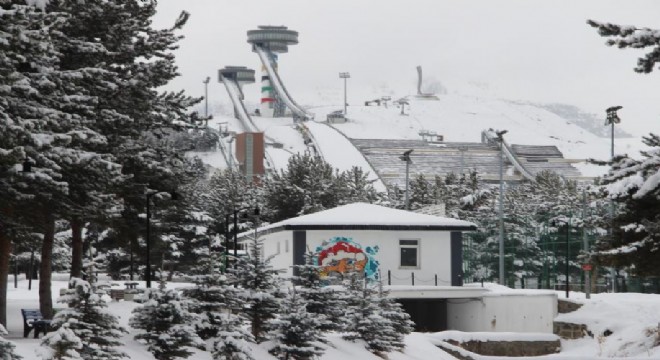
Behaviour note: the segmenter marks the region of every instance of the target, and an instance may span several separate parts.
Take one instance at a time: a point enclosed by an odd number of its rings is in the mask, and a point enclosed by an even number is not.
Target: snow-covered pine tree
[[[619,208],[615,217],[612,236],[602,239],[597,245],[595,256],[600,262],[607,265],[626,266],[636,275],[645,276],[659,276],[660,272],[657,265],[660,260],[660,219],[658,210],[660,205],[660,136],[653,134],[643,137],[643,141],[650,149],[642,152],[642,159],[634,159],[627,156],[620,156],[615,158],[611,169],[603,180],[606,186],[610,198],[614,200]]]
[[[149,350],[157,360],[174,360],[180,358],[187,358],[194,353],[188,348],[193,347],[204,349],[204,343],[195,331],[194,327],[188,324],[193,322],[194,316],[188,312],[176,290],[167,290],[165,281],[161,281],[158,289],[149,291],[147,300],[143,305],[133,310],[133,315],[129,322],[130,326],[143,331],[135,335],[135,339],[147,345]]]
[[[376,284],[369,284],[366,279],[359,279],[355,276],[351,276],[348,281],[347,286],[347,294],[352,300],[348,305],[348,310],[351,321],[348,334],[344,336],[345,339],[353,341],[358,340],[363,340],[366,344],[367,349],[371,352],[381,357],[385,354],[396,349],[396,339],[398,339],[395,328],[391,320],[383,316],[380,307],[380,299]]]
[[[250,323],[252,334],[256,342],[263,342],[266,338],[267,324],[278,312],[280,308],[280,299],[281,295],[279,271],[274,269],[270,263],[272,257],[264,257],[263,250],[263,240],[254,235],[247,243],[248,253],[243,257],[239,257],[235,267],[231,271],[237,279],[237,287],[242,290],[243,308],[241,314],[247,318]]]
[[[290,359],[299,360],[306,360],[314,358],[323,354],[323,349],[320,345],[322,338],[320,327],[322,324],[321,319],[315,314],[307,312],[305,302],[303,298],[299,296],[295,289],[290,290],[288,295],[282,304],[282,311],[279,316],[270,322],[271,338],[274,342],[274,347],[268,351],[279,359],[286,360]]]
[[[181,37],[174,34],[187,22],[188,14],[184,12],[170,29],[157,30],[152,27],[151,18],[155,13],[157,2],[153,0],[141,1],[137,0],[119,1],[90,0],[82,2],[74,0],[54,0],[48,2],[47,10],[52,13],[68,14],[69,18],[55,44],[61,55],[58,59],[61,67],[76,76],[70,79],[66,90],[72,93],[82,89],[77,98],[87,99],[92,106],[69,107],[69,112],[84,115],[86,126],[106,139],[93,143],[88,139],[86,148],[105,155],[105,160],[120,164],[125,177],[123,186],[116,188],[124,202],[123,224],[113,224],[117,227],[124,226],[128,229],[122,238],[130,239],[131,250],[137,250],[137,234],[144,222],[137,218],[145,206],[144,194],[146,190],[171,191],[175,189],[178,181],[176,174],[182,163],[177,149],[166,142],[167,137],[181,129],[181,125],[192,118],[186,109],[200,99],[187,98],[183,93],[161,93],[157,89],[175,77],[177,72],[172,51]],[[94,184],[83,182],[78,196],[74,197],[79,206],[94,207],[96,193],[103,195],[103,191],[95,191]],[[103,216],[92,211],[79,211],[71,216],[75,236],[78,220],[76,216],[82,213]],[[111,185],[113,178],[105,174],[95,184]],[[84,172],[74,168],[71,176],[84,176]],[[86,172],[96,171],[97,167],[84,168]],[[110,204],[109,198],[105,197],[103,204]]]
[[[15,345],[11,342],[1,337],[7,335],[7,331],[1,323],[0,326],[0,360],[19,360],[23,358],[15,353]]]
[[[307,154],[302,155],[296,154],[290,158],[286,169],[268,176],[264,182],[266,206],[273,214],[266,214],[271,222],[279,221],[297,216],[335,207],[339,204],[346,189],[338,179],[331,165],[326,162],[321,158]]]
[[[198,315],[194,325],[197,333],[202,339],[207,340],[211,338],[217,337],[221,327],[228,331],[228,328],[224,322],[229,320],[232,324],[237,323],[240,327],[241,323],[240,318],[236,322],[233,318],[239,316],[232,312],[241,308],[241,302],[239,298],[237,289],[233,285],[233,281],[228,280],[228,274],[221,273],[219,269],[220,264],[210,260],[211,264],[206,263],[207,274],[203,274],[192,276],[192,280],[195,284],[195,287],[185,289],[182,294],[189,300],[188,305],[189,311]]]
[[[83,344],[81,340],[69,327],[69,323],[64,323],[54,332],[48,333],[43,339],[41,345],[48,348],[43,351],[42,360],[83,360],[79,351],[83,348]]]
[[[344,171],[340,175],[344,180],[343,182],[347,188],[344,197],[340,200],[340,204],[344,204],[357,202],[372,203],[380,202],[384,200],[383,195],[378,193],[373,186],[373,181],[368,180],[369,173],[364,171],[361,167],[353,166],[350,170]]]
[[[255,360],[251,352],[251,348],[250,344],[255,342],[250,332],[243,327],[243,320],[235,314],[226,313],[219,326],[217,337],[213,344],[212,355],[214,360]]]
[[[116,348],[123,344],[118,339],[127,332],[123,327],[119,326],[117,317],[106,310],[107,305],[101,296],[102,292],[97,292],[89,282],[76,278],[71,278],[69,288],[74,290],[58,298],[58,302],[66,303],[69,307],[59,311],[53,319],[53,326],[57,328],[65,325],[82,341],[82,348],[78,351],[82,359],[116,360],[128,357],[125,353]]]
[[[634,26],[625,26],[591,20],[586,21],[591,26],[598,29],[600,36],[611,38],[605,43],[609,46],[615,46],[619,48],[632,48],[637,49],[651,47],[653,49],[643,57],[639,58],[637,66],[634,70],[640,73],[648,73],[652,72],[656,63],[660,62],[660,31],[648,28],[641,28]]]
[[[54,90],[63,73],[57,69],[57,52],[53,45],[53,37],[60,29],[65,20],[62,15],[39,11],[21,1],[3,1],[0,5],[0,58],[0,89],[0,112],[4,114],[0,116],[0,142],[3,149],[1,157],[10,161],[14,158],[14,167],[9,169],[9,176],[2,180],[8,187],[2,190],[10,195],[5,198],[9,202],[3,204],[3,213],[10,214],[13,221],[24,226],[31,226],[44,235],[42,245],[42,259],[40,274],[40,309],[46,318],[52,317],[52,298],[50,292],[50,262],[56,214],[65,202],[69,184],[62,181],[62,170],[58,164],[63,158],[79,156],[77,152],[68,147],[72,139],[71,131],[76,128],[76,119],[53,107],[61,98],[61,93]],[[32,163],[31,172],[20,174],[20,161],[15,158],[18,154]]]
[[[418,174],[410,183],[410,200],[410,209],[415,210],[419,209],[431,204],[435,204],[436,201],[432,187],[423,174]]]
[[[378,293],[381,316],[390,321],[393,330],[391,341],[392,347],[396,350],[401,350],[405,347],[404,338],[414,330],[415,325],[410,316],[403,308],[400,304],[393,299],[388,297],[388,292],[383,289],[382,279],[379,283]]]
[[[348,324],[346,316],[346,302],[338,291],[324,285],[320,273],[320,266],[316,265],[314,255],[308,252],[305,256],[305,264],[296,266],[298,274],[293,281],[298,287],[296,291],[298,295],[304,302],[308,313],[314,314],[318,317],[319,327],[321,331],[342,331]]]
[[[505,243],[505,265],[507,276],[507,286],[515,287],[515,282],[520,282],[521,287],[525,287],[525,281],[541,273],[543,263],[540,259],[541,250],[537,242],[537,224],[535,216],[538,212],[538,197],[535,197],[534,185],[527,183],[508,186],[504,196],[504,211],[506,215],[504,219]]]

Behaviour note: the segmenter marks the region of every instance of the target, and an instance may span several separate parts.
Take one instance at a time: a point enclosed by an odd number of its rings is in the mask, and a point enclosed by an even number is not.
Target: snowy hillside
[[[481,142],[481,130],[489,129],[508,130],[505,139],[511,144],[534,145],[555,145],[566,158],[580,161],[590,158],[605,160],[610,158],[610,139],[595,134],[584,128],[593,125],[593,121],[580,124],[561,116],[561,111],[534,104],[502,100],[485,96],[472,96],[451,93],[439,95],[439,100],[425,100],[407,96],[410,104],[405,107],[403,116],[400,108],[391,101],[378,106],[365,106],[364,101],[348,106],[348,122],[332,125],[338,132],[322,127],[312,126],[326,160],[342,171],[353,165],[360,166],[369,170],[369,166],[356,150],[352,148],[345,142],[344,137],[355,139],[396,139],[421,140],[420,131],[434,132],[443,136],[445,142]],[[272,139],[284,145],[282,149],[268,147],[267,151],[278,169],[284,168],[290,155],[307,150],[299,134],[293,127],[293,120],[289,118],[274,119],[254,117],[255,122]],[[641,138],[615,138],[615,152],[639,156],[639,151],[642,147]],[[317,103],[307,108],[315,115],[315,122],[325,122],[328,113],[339,110],[340,106]],[[578,162],[573,165],[580,170],[584,176],[598,176],[604,174],[605,168]],[[238,131],[239,127],[237,122],[228,115],[216,114],[214,124],[228,121],[230,130]],[[204,154],[205,161],[216,167],[226,167],[211,154]],[[328,94],[329,104],[335,94]],[[365,95],[365,101],[375,98]],[[372,89],[364,93],[374,93]]]

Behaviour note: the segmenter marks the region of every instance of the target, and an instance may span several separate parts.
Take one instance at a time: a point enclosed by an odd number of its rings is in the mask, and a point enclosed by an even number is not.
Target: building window
[[[289,243],[288,239],[286,240],[285,241],[285,252],[287,252],[288,254],[289,250]]]
[[[400,246],[400,267],[413,268],[419,268],[419,240],[399,240]]]
[[[281,250],[280,243],[278,240],[277,245],[277,249],[276,254],[278,254],[279,255]]]

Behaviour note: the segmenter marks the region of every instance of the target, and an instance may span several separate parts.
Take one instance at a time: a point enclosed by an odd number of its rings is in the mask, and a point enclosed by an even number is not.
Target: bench
[[[51,320],[44,319],[39,309],[21,309],[22,314],[24,322],[24,338],[28,338],[27,337],[30,331],[34,330],[34,338],[38,338],[40,333],[46,334],[50,329]]]
[[[124,300],[125,294],[125,290],[123,289],[110,289],[110,295],[111,299],[116,300],[114,301]]]

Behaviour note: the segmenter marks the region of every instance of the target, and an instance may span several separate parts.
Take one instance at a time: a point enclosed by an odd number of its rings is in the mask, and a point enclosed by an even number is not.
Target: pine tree
[[[427,181],[423,174],[417,175],[410,184],[410,209],[415,210],[419,209],[431,204],[434,204],[436,201],[431,184]]]
[[[199,315],[195,322],[194,326],[198,335],[205,340],[217,337],[221,329],[228,330],[228,324],[224,324],[227,320],[232,324],[242,325],[241,321],[233,318],[238,316],[232,312],[241,308],[241,303],[237,289],[232,284],[228,279],[226,274],[221,273],[215,264],[211,264],[212,269],[207,269],[208,274],[197,275],[192,277],[195,287],[184,290],[183,295],[189,299],[188,306],[191,312]]]
[[[187,358],[193,354],[189,347],[204,348],[204,343],[198,336],[192,326],[187,325],[193,321],[193,317],[184,306],[179,295],[176,290],[167,290],[165,281],[161,281],[158,290],[149,292],[147,301],[144,305],[133,310],[133,315],[129,321],[130,326],[144,331],[135,336],[135,339],[147,344],[149,350],[157,360],[173,360],[179,358]]]
[[[252,335],[257,342],[261,342],[266,338],[265,334],[267,330],[267,322],[274,317],[280,308],[280,283],[279,270],[274,270],[270,264],[271,258],[264,258],[263,251],[263,241],[257,237],[253,237],[248,244],[248,252],[247,256],[238,258],[235,269],[231,269],[237,279],[237,285],[242,291],[241,296],[244,302],[242,313],[250,322]]]
[[[305,302],[293,289],[289,293],[282,305],[283,312],[276,318],[271,321],[270,326],[275,346],[268,351],[279,359],[284,359],[307,360],[322,355],[323,351],[319,345],[322,336],[320,331],[321,321],[315,314],[307,312]]]
[[[320,158],[307,154],[303,155],[297,154],[290,158],[286,169],[268,176],[264,183],[266,204],[268,209],[274,213],[266,214],[272,222],[278,221],[335,207],[340,204],[342,194],[346,193],[346,188],[341,186],[341,182],[338,175],[334,171],[331,165]]]
[[[1,337],[7,334],[6,330],[1,323],[0,326],[0,360],[19,360],[23,358],[15,353],[15,345],[12,343],[6,340]]]
[[[329,287],[325,286],[320,274],[320,266],[315,264],[314,254],[308,252],[305,257],[305,264],[296,266],[298,273],[294,280],[297,286],[297,294],[305,304],[307,312],[315,315],[318,319],[320,331],[340,331],[348,325],[345,311],[346,303],[339,292]]]
[[[660,181],[658,180],[660,171],[660,136],[653,134],[643,137],[644,143],[651,148],[642,153],[642,159],[633,159],[627,156],[620,156],[615,158],[611,169],[603,180],[610,198],[616,202],[619,208],[615,217],[612,235],[604,238],[598,244],[595,256],[602,264],[618,266],[628,266],[632,274],[644,276],[656,276],[660,274],[657,264],[660,259],[660,218],[658,209],[660,208]]]
[[[69,288],[74,290],[59,298],[59,302],[66,303],[69,307],[58,312],[53,321],[53,326],[58,328],[66,325],[71,332],[82,342],[82,348],[78,351],[83,359],[101,359],[114,360],[128,357],[127,355],[116,348],[122,344],[118,339],[127,331],[118,325],[118,319],[106,310],[107,305],[101,297],[101,293],[97,292],[89,282],[75,278],[70,279]],[[70,336],[69,340],[76,340]]]
[[[368,172],[365,172],[361,167],[354,166],[349,170],[342,172],[340,176],[343,178],[343,183],[346,188],[346,192],[342,197],[340,204],[352,203],[357,202],[372,203],[383,202],[383,196],[376,191],[373,185],[373,181],[368,180]]]
[[[365,342],[368,350],[373,353],[382,357],[384,354],[397,349],[397,339],[399,339],[392,321],[384,316],[380,308],[380,297],[375,286],[368,284],[367,279],[359,280],[353,275],[349,280],[347,288],[347,294],[352,300],[348,305],[349,316],[351,319],[351,323],[348,334],[343,337],[349,340],[354,341],[359,339]]]
[[[254,360],[251,351],[250,344],[254,342],[254,339],[250,333],[243,328],[243,323],[242,319],[234,314],[226,313],[218,328],[217,340],[214,341],[212,354],[214,360]]]
[[[388,292],[383,289],[382,280],[379,283],[379,293],[378,291],[380,312],[383,317],[390,322],[393,329],[391,344],[394,349],[400,351],[405,347],[404,340],[405,335],[410,334],[414,329],[415,324],[412,321],[409,314],[405,312],[405,311],[401,305],[393,299],[388,297]]]
[[[598,32],[601,36],[615,39],[608,39],[606,43],[609,46],[615,46],[619,48],[632,48],[637,49],[651,47],[653,49],[643,57],[639,58],[637,66],[634,70],[640,73],[648,73],[652,72],[656,63],[660,62],[660,31],[647,28],[640,28],[633,26],[623,26],[609,23],[605,23],[587,19],[587,23],[591,26],[598,29]]]
[[[0,6],[0,86],[0,135],[1,150],[0,161],[3,165],[20,164],[16,156],[28,159],[32,165],[30,173],[19,174],[16,167],[2,170],[2,198],[8,201],[2,205],[4,213],[10,213],[13,221],[24,226],[31,226],[44,235],[42,245],[42,258],[39,287],[40,297],[40,309],[45,317],[52,318],[52,298],[50,292],[50,258],[54,233],[55,215],[62,210],[68,190],[68,184],[62,180],[63,172],[60,164],[68,160],[78,158],[82,153],[70,146],[76,139],[79,130],[83,130],[79,123],[79,119],[59,110],[55,105],[65,100],[57,85],[67,76],[57,68],[57,50],[53,45],[53,38],[60,30],[65,19],[63,15],[39,11],[21,1],[4,1]],[[0,260],[0,274],[4,274],[4,263]]]
[[[70,329],[68,323],[64,323],[59,329],[46,335],[42,341],[42,346],[51,348],[51,352],[42,358],[45,360],[78,360],[83,359],[79,351],[83,348],[83,344],[80,338]]]

